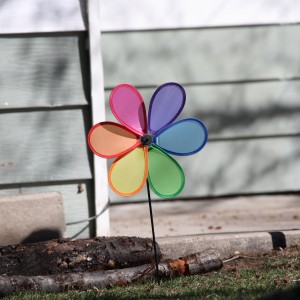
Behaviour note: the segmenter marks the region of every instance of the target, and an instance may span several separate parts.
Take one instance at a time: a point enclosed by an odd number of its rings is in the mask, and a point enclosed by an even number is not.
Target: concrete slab
[[[50,193],[28,194],[21,194],[5,196],[0,196],[0,245],[5,245],[29,242],[34,242],[58,238],[62,237],[66,229],[62,198],[60,193],[54,192],[48,192]]]
[[[155,229],[157,240],[166,258],[175,258],[195,252],[200,252],[209,249],[217,249],[223,257],[233,255],[234,251],[245,252],[267,251],[277,247],[282,247],[300,243],[300,195],[263,195],[259,196],[249,196],[190,201],[182,200],[156,202],[152,204],[154,217]],[[110,207],[111,229],[111,235],[124,235],[146,237],[151,237],[151,230],[148,203],[137,203]]]
[[[232,232],[272,231],[296,229],[300,229],[300,195],[292,195],[271,196],[248,196],[229,198],[219,198],[207,200],[183,201],[178,200],[172,201],[153,202],[152,206],[154,218],[156,237],[180,236]],[[143,237],[151,237],[151,232],[148,203],[137,203],[110,207],[111,229],[111,235],[135,235]]]

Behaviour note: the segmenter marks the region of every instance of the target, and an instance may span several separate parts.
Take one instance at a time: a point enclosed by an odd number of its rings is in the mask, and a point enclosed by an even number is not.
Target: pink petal
[[[145,105],[142,97],[140,93],[133,86],[126,84],[120,84],[114,88],[111,94],[110,99],[110,106],[113,113],[119,122],[132,131],[138,135],[143,136],[147,131],[147,122]]]

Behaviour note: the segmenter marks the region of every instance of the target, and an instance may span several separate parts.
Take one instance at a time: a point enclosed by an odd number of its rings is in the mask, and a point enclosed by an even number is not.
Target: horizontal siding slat
[[[100,6],[101,26],[103,31],[120,30],[137,30],[164,28],[206,27],[215,26],[234,26],[260,24],[277,24],[300,22],[300,3],[295,0],[277,0],[275,4],[267,0],[254,0],[246,2],[242,0],[225,1],[221,0],[208,1],[202,0],[162,0],[158,1],[146,0],[129,0],[125,1],[119,0],[100,0]],[[12,0],[8,1],[2,1],[0,13],[0,33],[56,32],[86,30],[87,26],[86,0],[70,0],[66,1],[54,0],[23,0],[20,4],[20,0]]]
[[[194,156],[182,157],[177,157],[173,156],[180,164],[185,172],[186,182],[183,192],[176,198],[185,197],[216,196],[221,195],[291,191],[300,191],[300,138],[291,138],[287,137],[283,138],[259,140],[208,142],[207,146],[200,152]],[[145,187],[141,193],[132,197],[127,200],[147,199]],[[111,201],[124,201],[124,198],[117,196],[110,190]],[[153,194],[153,199],[158,199]]]
[[[17,0],[11,0],[9,1],[2,1],[0,8],[0,34],[15,33],[49,32],[74,31],[85,30],[86,18],[86,0],[70,0],[66,1],[54,0],[24,0],[21,2]]]
[[[0,189],[0,196],[5,196],[19,194],[20,190],[19,186],[15,187],[17,186],[9,187],[8,186],[6,187],[2,186]]]
[[[187,98],[185,106],[178,119],[189,117],[193,117],[201,119],[207,127],[210,139],[222,138],[253,137],[280,135],[289,135],[300,134],[300,103],[299,99],[300,91],[300,81],[284,81],[282,82],[268,82],[244,84],[229,84],[202,86],[184,86]],[[155,88],[144,88],[139,90],[143,96],[148,110],[150,100]],[[107,120],[116,121],[110,109],[108,100],[110,91],[106,91],[106,110]]]
[[[187,176],[186,181],[186,187],[182,195],[185,196],[234,194],[294,191],[300,190],[300,185],[299,181],[300,175],[300,138],[287,138],[225,142],[220,142],[208,143],[207,147],[203,153],[200,152],[195,158],[191,157],[185,162],[181,159],[184,164]]]
[[[103,33],[102,46],[105,80],[105,87],[112,87],[120,83],[125,82],[142,86],[156,85],[171,81],[182,83],[193,83],[242,80],[294,77],[300,75],[300,54],[296,46],[300,41],[300,25],[295,26],[279,26],[244,28],[213,29],[199,30],[194,29],[178,31],[139,32],[113,33]]]
[[[19,113],[12,113],[2,114],[0,120],[0,134],[1,138],[0,151],[0,183],[5,184],[64,180],[81,179],[88,179],[92,177],[91,166],[91,154],[87,147],[86,138],[91,122],[87,109],[75,109],[73,110],[46,111]]]
[[[87,91],[89,78],[87,53],[85,54],[86,34],[74,34],[74,35],[55,37],[36,37],[24,38],[26,37],[10,38],[0,37],[0,67],[1,71],[0,76],[0,109],[8,109],[34,107],[54,107],[68,105],[84,105],[88,103],[87,97],[85,91]]]
[[[220,0],[209,1],[203,0],[162,0],[158,1],[148,0],[129,0],[125,1],[121,0],[102,0],[100,7],[102,26],[102,30],[136,30],[170,28],[229,26],[249,25],[258,24],[274,24],[294,23],[300,21],[300,3],[295,0],[276,0],[276,3],[268,0],[253,0],[245,2],[244,0],[230,0],[232,1]]]

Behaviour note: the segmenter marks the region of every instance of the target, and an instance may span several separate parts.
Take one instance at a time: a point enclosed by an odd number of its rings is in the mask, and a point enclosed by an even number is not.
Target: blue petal
[[[191,155],[201,150],[205,145],[207,141],[208,135],[207,130],[205,126],[200,120],[192,118],[186,118],[173,123],[165,127],[157,133],[154,137],[154,143],[169,153],[182,156]]]

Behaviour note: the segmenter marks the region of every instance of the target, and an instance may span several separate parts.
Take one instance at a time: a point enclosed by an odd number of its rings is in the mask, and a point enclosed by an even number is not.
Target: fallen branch
[[[155,278],[155,264],[144,264],[146,265],[122,269],[91,272],[85,272],[61,274],[44,276],[0,276],[0,296],[11,294],[16,292],[27,291],[52,292],[64,292],[70,290],[86,290],[94,287],[99,288],[103,288],[115,286],[126,285],[138,281]],[[205,273],[220,270],[223,264],[218,253],[212,250],[202,254],[198,253],[185,257],[174,260],[167,260],[159,263],[159,274],[160,278],[170,278],[181,275],[192,275]]]
[[[243,255],[236,255],[228,259],[223,261],[223,263],[227,263],[238,259],[260,259],[256,257],[247,256]]]
[[[53,240],[46,242],[5,246],[0,246],[0,275],[6,275],[10,276],[17,275],[31,276],[56,274],[74,272],[86,272],[136,266],[148,263],[153,262],[154,253],[152,240],[148,238],[128,237],[102,237],[93,239],[81,239],[73,241],[69,239]],[[158,256],[161,257],[161,253],[157,245]]]

